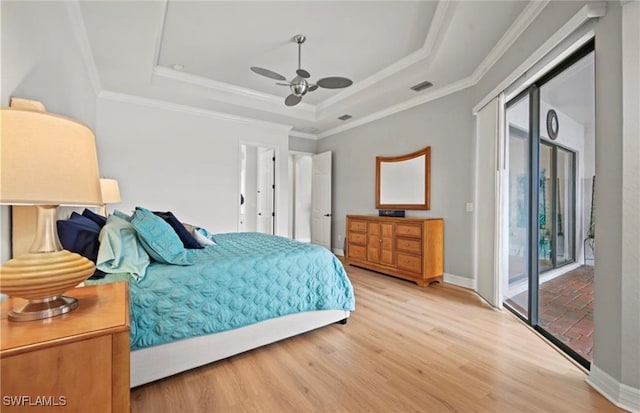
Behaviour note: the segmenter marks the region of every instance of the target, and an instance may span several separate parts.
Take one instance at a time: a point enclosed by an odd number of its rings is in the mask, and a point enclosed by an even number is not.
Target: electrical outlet
[[[469,203],[471,202],[467,203],[466,204],[466,212],[472,212],[473,210],[473,203]]]
[[[342,235],[338,235],[337,238],[337,239],[339,242],[342,241]]]

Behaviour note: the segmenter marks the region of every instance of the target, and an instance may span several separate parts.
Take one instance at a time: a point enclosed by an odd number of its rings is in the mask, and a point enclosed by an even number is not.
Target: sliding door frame
[[[541,140],[540,135],[540,87],[571,66],[595,50],[595,40],[591,39],[517,95],[509,100],[504,106],[505,110],[522,99],[525,95],[529,95],[529,134],[528,141],[529,183],[528,187],[529,205],[528,228],[528,257],[526,266],[528,273],[528,307],[526,316],[520,313],[505,301],[505,307],[574,359],[585,368],[589,369],[591,363],[556,337],[539,325],[539,233],[539,224],[538,220],[539,208],[539,178],[540,168],[539,161]],[[575,176],[576,170],[574,153],[574,191],[576,190]],[[555,156],[552,162],[555,175]],[[551,201],[555,204],[555,193]],[[555,224],[555,219],[552,219],[552,228]],[[575,206],[575,193],[572,197]],[[556,257],[552,259],[555,266]],[[554,189],[557,183],[553,182]],[[506,131],[508,125],[504,125]],[[555,205],[551,208],[555,211]],[[502,280],[502,276],[498,277]]]

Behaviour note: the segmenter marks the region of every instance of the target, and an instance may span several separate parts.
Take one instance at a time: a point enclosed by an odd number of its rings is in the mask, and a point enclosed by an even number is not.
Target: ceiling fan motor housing
[[[309,84],[305,79],[298,76],[293,79],[291,83],[290,88],[293,94],[297,96],[302,96],[306,94],[309,89]]]

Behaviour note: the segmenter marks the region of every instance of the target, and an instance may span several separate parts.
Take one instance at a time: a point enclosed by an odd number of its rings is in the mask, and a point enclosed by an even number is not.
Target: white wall
[[[74,35],[68,7],[62,2],[13,2],[3,1],[1,7],[1,21],[0,26],[2,42],[1,48],[0,93],[2,106],[8,106],[10,97],[15,96],[42,101],[50,112],[68,116],[88,125],[95,130],[95,117],[96,93],[88,75],[79,46]],[[0,210],[0,262],[6,262],[10,257],[10,216],[8,207],[2,206]]]
[[[240,176],[240,143],[251,143],[276,147],[277,202],[276,232],[286,237],[288,229],[288,179],[287,160],[289,127],[261,122],[246,122],[208,112],[191,110],[185,111],[183,107],[121,95],[107,94],[98,98],[97,127],[97,143],[102,175],[119,179],[122,203],[113,206],[126,212],[139,205],[154,210],[171,210],[180,220],[202,226],[215,233],[237,231],[239,220]]]
[[[313,139],[302,138],[294,136],[289,136],[289,150],[294,151],[310,153],[317,154],[317,141]]]

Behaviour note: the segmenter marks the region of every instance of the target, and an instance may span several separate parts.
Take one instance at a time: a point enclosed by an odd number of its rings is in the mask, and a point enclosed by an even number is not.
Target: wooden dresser
[[[129,296],[127,283],[109,284],[71,289],[67,294],[78,299],[78,308],[66,314],[48,319],[24,322],[8,322],[7,311],[25,301],[21,299],[11,298],[2,303],[1,335],[0,342],[1,408],[2,413],[51,411],[72,412],[130,412],[130,343]]]
[[[443,266],[443,220],[439,218],[399,218],[362,215],[347,215],[347,245],[346,256],[348,264],[362,267],[416,282],[421,287],[435,281],[442,282]]]

